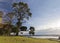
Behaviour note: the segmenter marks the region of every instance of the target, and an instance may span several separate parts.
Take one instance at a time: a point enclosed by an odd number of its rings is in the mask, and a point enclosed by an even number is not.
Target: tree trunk
[[[20,30],[20,28],[22,24],[20,21],[20,19],[18,19],[17,26],[16,35],[17,37]]]
[[[16,32],[16,36],[18,36],[18,32]]]

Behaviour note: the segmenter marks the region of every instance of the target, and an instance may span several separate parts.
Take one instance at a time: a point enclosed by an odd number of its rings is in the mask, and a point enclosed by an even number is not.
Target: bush
[[[34,27],[30,27],[29,35],[30,33],[30,35],[34,35],[35,34],[34,30],[35,32],[35,28]]]
[[[26,26],[22,26],[20,29],[20,31],[26,31],[27,29],[27,27]]]

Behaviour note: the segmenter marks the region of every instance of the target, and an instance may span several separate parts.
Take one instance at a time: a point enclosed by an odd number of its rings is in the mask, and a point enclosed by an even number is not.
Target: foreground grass
[[[0,43],[60,43],[57,41],[45,39],[40,39],[30,38],[17,36],[0,36]]]

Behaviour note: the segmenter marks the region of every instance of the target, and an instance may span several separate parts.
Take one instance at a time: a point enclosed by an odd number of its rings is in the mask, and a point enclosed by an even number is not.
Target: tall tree
[[[18,28],[19,31],[19,29],[22,25],[23,21],[24,23],[24,19],[25,19],[29,20],[29,16],[30,18],[32,14],[30,11],[30,8],[29,8],[27,3],[21,2],[17,3],[13,3],[13,12],[14,12],[16,17],[17,17],[18,22],[16,23]],[[18,35],[18,31],[17,34],[15,35]]]
[[[6,33],[8,36],[8,33],[9,35],[12,29],[12,22],[13,20],[12,19],[14,15],[14,13],[12,12],[7,13],[5,16],[4,14],[4,19],[3,20],[5,24],[3,27],[5,31],[3,32]]]

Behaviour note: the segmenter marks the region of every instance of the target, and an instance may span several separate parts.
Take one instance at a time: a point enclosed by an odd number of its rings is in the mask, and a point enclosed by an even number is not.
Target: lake
[[[60,37],[58,36],[30,36],[33,38],[49,38],[47,39],[51,38],[58,39]]]

